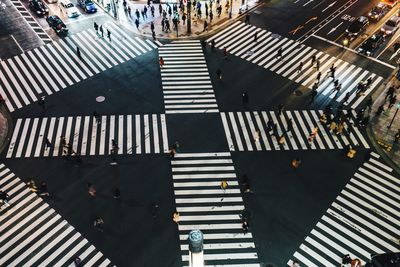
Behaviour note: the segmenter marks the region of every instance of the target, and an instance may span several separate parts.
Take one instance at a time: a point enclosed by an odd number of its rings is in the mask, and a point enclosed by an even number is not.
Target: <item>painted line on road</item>
[[[13,34],[10,35],[14,41],[17,45],[19,49],[20,49],[23,54],[24,52],[24,51],[15,38]]]
[[[355,50],[347,47],[343,47],[342,45],[337,44],[337,43],[322,37],[317,35],[316,35],[313,34],[308,37],[314,37],[321,40],[329,43],[346,50],[354,53],[360,56],[364,57],[381,64],[392,69],[396,69],[396,67],[392,65],[377,59],[372,57],[366,56],[362,54],[357,53]]]

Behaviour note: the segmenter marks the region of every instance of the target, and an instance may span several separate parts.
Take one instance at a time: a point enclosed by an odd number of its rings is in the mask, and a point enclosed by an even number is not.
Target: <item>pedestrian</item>
[[[77,57],[81,60],[82,59],[80,49],[78,46],[76,49]]]
[[[385,101],[387,99],[390,99],[393,95],[395,91],[395,87],[394,86],[390,86],[387,92],[386,93]]]
[[[187,13],[183,12],[182,17],[183,25],[185,25],[185,24],[186,18],[187,20],[186,14]]]
[[[254,41],[257,42],[258,38],[258,34],[257,30],[254,34]]]
[[[110,33],[109,29],[107,29],[107,36],[110,42],[111,42],[111,31]]]
[[[209,14],[210,24],[212,21],[213,17],[213,13],[211,10]]]
[[[397,144],[400,138],[400,129],[398,129],[398,130],[394,137],[394,143],[396,143]]]
[[[35,181],[32,179],[30,179],[27,183],[27,185],[30,189],[32,192],[36,192],[38,191]]]
[[[283,106],[282,104],[279,104],[278,107],[277,115],[280,116],[282,112],[284,107]]]
[[[153,19],[155,16],[155,9],[153,5],[150,7],[150,9]]]
[[[219,68],[216,70],[216,74],[219,81],[223,80],[222,79],[222,72]]]
[[[255,130],[253,137],[254,141],[254,142],[258,143],[259,141],[260,135],[260,131],[259,130]]]
[[[342,121],[340,122],[339,123],[337,127],[336,133],[337,135],[341,135],[343,133],[344,127],[344,122]]]
[[[291,117],[287,122],[287,130],[285,131],[290,132],[293,130],[293,121]]]
[[[347,102],[349,99],[351,94],[349,93],[351,92],[347,92],[344,98],[343,97],[343,102],[346,103],[347,103]]]
[[[47,149],[52,147],[52,145],[49,139],[47,138],[46,138],[45,143],[45,147],[46,151]]]
[[[279,136],[278,141],[280,147],[281,145],[281,147],[285,145],[285,140],[283,132],[282,135]]]
[[[74,263],[75,267],[82,267],[82,265],[83,267],[82,262],[80,258],[76,256],[74,260]]]
[[[95,21],[94,23],[94,28],[97,35],[98,33],[98,27],[99,27],[97,23]]]
[[[300,62],[297,70],[298,74],[300,72],[302,72],[303,64],[303,62]]]
[[[208,31],[208,24],[206,20],[204,21],[203,32],[205,31]]]
[[[223,190],[224,194],[228,186],[228,182],[226,180],[222,180],[220,184],[220,188]]]
[[[318,85],[320,82],[320,81],[322,73],[320,72],[319,71],[317,75],[317,79]]]
[[[166,32],[171,32],[169,20],[167,19],[166,18],[165,23]]]
[[[282,57],[283,49],[281,48],[279,48],[277,52],[276,59],[281,59]]]
[[[9,203],[10,196],[9,198],[9,195],[7,193],[1,190],[0,191],[0,199],[2,203],[0,204],[3,204],[7,206],[11,205]]]
[[[176,141],[173,145],[173,149],[177,152],[179,152],[180,148],[180,145],[178,141]]]
[[[301,163],[301,160],[298,158],[296,158],[291,161],[291,166],[295,169],[297,169]]]
[[[120,199],[121,195],[120,190],[117,188],[114,189],[113,198],[116,199]]]
[[[313,129],[308,138],[308,142],[311,144],[316,136],[318,132],[318,127],[317,127],[313,128]]]
[[[397,95],[394,95],[390,98],[389,103],[389,108],[388,106],[389,109],[393,107],[393,106],[397,101]]]
[[[103,227],[104,223],[103,219],[99,216],[95,218],[94,223],[94,227],[100,231],[103,232]]]
[[[248,12],[245,17],[245,23],[248,24],[250,23],[250,15]]]
[[[316,97],[318,93],[315,87],[315,89],[314,89],[313,87],[313,91],[312,89],[310,96],[311,94],[310,103],[313,103],[315,99],[315,97]],[[315,83],[314,85],[316,85]]]
[[[242,225],[242,229],[244,234],[247,234],[249,230],[249,225],[247,221],[248,220],[243,219]]]
[[[320,59],[319,56],[316,60],[316,68],[318,72],[320,68]]]
[[[331,133],[333,133],[336,129],[337,125],[335,121],[333,120],[332,120],[329,127]]]
[[[333,63],[332,66],[330,68],[330,74],[331,78],[335,79],[335,71],[336,69]]]
[[[99,28],[101,35],[102,39],[104,36],[103,27],[101,24]]]
[[[382,106],[379,106],[375,114],[376,117],[380,116],[384,110],[384,104],[380,105]]]
[[[292,267],[300,267],[300,265],[298,261],[294,260],[291,266]]]
[[[135,14],[137,19],[139,20],[140,18],[140,13],[138,9],[136,9]]]
[[[335,98],[337,97],[341,89],[342,84],[340,82],[335,88],[336,91]]]
[[[214,51],[215,49],[215,42],[214,38],[211,42],[211,50]]]
[[[143,11],[146,18],[147,20],[147,12],[148,10],[146,6],[144,6]]]
[[[88,188],[88,193],[91,197],[95,198],[93,197],[96,197],[97,192],[94,186],[90,183],[87,184]]]
[[[172,147],[169,151],[169,154],[171,158],[175,158],[174,157],[176,153],[176,150],[173,148]]]
[[[152,33],[155,31],[155,27],[153,21],[150,23],[150,26]]]
[[[47,185],[43,180],[40,184],[39,189],[39,196],[49,196],[49,193],[47,189]]]
[[[242,102],[243,106],[247,106],[248,102],[249,98],[248,100],[248,95],[246,91],[245,90],[242,94]]]
[[[129,5],[127,9],[129,17],[131,17],[131,8]]]
[[[179,212],[175,211],[173,214],[173,221],[178,224],[179,224],[180,220],[180,217]]]
[[[159,7],[159,16],[161,16],[163,12],[162,4],[160,2]]]
[[[354,158],[354,157],[356,153],[355,147],[354,149],[349,143],[348,148],[348,150],[346,154],[347,157],[351,159]]]
[[[316,55],[313,55],[311,58],[311,66],[312,68],[316,60]]]
[[[224,58],[226,61],[228,58],[227,48],[226,46],[223,48]]]
[[[155,31],[152,31],[152,37],[154,41],[156,40],[156,36]]]
[[[159,57],[159,60],[160,68],[163,68],[164,66],[164,61],[163,57]]]
[[[140,12],[142,16],[143,21],[145,21],[146,16],[147,17],[144,11],[145,10],[141,10]]]
[[[93,116],[96,122],[96,124],[101,124],[100,115],[96,112],[98,111],[94,111],[93,114]]]
[[[44,96],[43,96],[39,98],[38,104],[44,111],[45,109],[45,101],[46,97]]]

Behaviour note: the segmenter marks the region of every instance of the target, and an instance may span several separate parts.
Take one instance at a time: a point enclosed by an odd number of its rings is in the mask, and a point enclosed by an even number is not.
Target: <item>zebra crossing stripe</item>
[[[124,62],[136,56],[158,47],[150,41],[145,42],[137,37],[130,37],[125,34],[121,30],[115,31],[116,36],[121,37],[112,39],[112,46],[105,39],[97,37],[91,29],[75,34],[60,40],[32,50],[1,62],[0,67],[0,93],[5,100],[5,104],[11,112],[38,100],[44,93],[50,95],[58,91],[88,78],[116,65]],[[78,58],[76,54],[77,47],[80,48],[82,59]]]
[[[94,259],[89,253],[83,254],[83,249],[89,252],[97,252],[96,262],[104,266],[110,266],[111,262],[104,257],[102,253],[98,251],[44,201],[28,189],[28,188],[18,177],[2,164],[0,164],[0,183],[2,186],[2,190],[10,196],[10,205],[4,208],[6,211],[0,218],[0,230],[2,233],[2,239],[0,242],[0,265],[5,266],[60,266],[66,264],[72,264],[73,259],[72,255],[79,254],[83,255],[82,259],[84,264]],[[85,249],[90,245],[90,250]]]
[[[239,184],[236,178],[235,171],[230,153],[224,152],[214,153],[178,153],[171,161],[175,198],[176,210],[181,214],[178,226],[182,260],[185,267],[189,262],[189,256],[187,238],[189,231],[193,229],[199,229],[203,231],[205,240],[204,249],[205,266],[259,266],[257,253],[252,234],[243,232],[241,223],[242,217],[241,212],[245,209]],[[228,184],[228,188],[221,188],[221,182],[225,178]]]
[[[248,25],[241,22],[236,22],[217,34],[207,39],[207,42],[215,41],[216,47],[221,49],[226,47],[228,52],[283,76],[310,89],[315,84],[318,71],[322,73],[323,78],[316,92],[322,93],[317,97],[328,98],[341,103],[348,92],[350,95],[349,99],[343,104],[350,106],[354,109],[361,105],[366,96],[372,92],[382,84],[383,78],[366,70],[364,75],[369,77],[373,76],[373,82],[361,96],[355,94],[356,86],[363,79],[358,75],[364,71],[359,67],[335,57],[284,37],[277,36],[260,28]],[[342,85],[342,89],[338,93],[333,90],[332,79],[327,77],[333,63],[336,67],[336,77]],[[319,59],[320,65],[319,71],[311,65],[311,58],[314,54]],[[277,58],[277,51],[283,47],[283,57]],[[299,65],[302,61],[303,67],[299,72]],[[258,32],[258,37],[255,41],[254,34]]]
[[[275,112],[255,111],[251,113],[249,112],[231,112],[227,113],[221,112],[221,119],[229,147],[230,151],[253,151],[254,149],[258,151],[265,150],[296,150],[300,149],[304,150],[311,149],[343,149],[344,145],[350,144],[354,146],[362,145],[366,148],[371,148],[359,129],[354,125],[346,125],[345,130],[342,134],[338,135],[329,130],[328,126],[321,123],[319,118],[323,112],[314,110],[306,111],[296,111],[285,111],[278,116]],[[277,133],[272,133],[266,129],[269,121],[276,124]],[[310,133],[318,126],[317,134],[314,141],[308,140]],[[290,119],[292,126],[290,130],[286,130]],[[278,142],[280,138],[284,138],[284,142],[280,145]]]
[[[398,241],[395,237],[399,235],[400,218],[399,214],[400,198],[396,193],[400,188],[393,188],[394,183],[399,183],[399,178],[394,176],[391,168],[379,161],[377,155],[373,153],[371,158],[360,167],[322,217],[315,227],[300,246],[299,250],[294,253],[293,257],[302,264],[309,266],[317,266],[321,263],[325,266],[337,266],[341,261],[342,255],[348,254],[353,258],[357,258],[364,262],[370,261],[371,255],[389,252],[397,252],[399,248]],[[367,167],[374,171],[365,171]],[[288,265],[292,264],[293,260],[289,260]]]
[[[43,118],[36,118],[18,119],[11,140],[7,153],[7,158],[34,157],[65,156],[65,152],[60,147],[60,142],[61,136],[65,138],[67,144],[70,144],[73,153],[83,155],[109,155],[112,148],[112,141],[115,140],[118,145],[118,154],[129,154],[168,153],[169,149],[165,114],[145,114],[143,115],[117,115],[101,116],[100,121],[91,116],[78,116]],[[45,138],[50,142],[50,147],[46,146]]]

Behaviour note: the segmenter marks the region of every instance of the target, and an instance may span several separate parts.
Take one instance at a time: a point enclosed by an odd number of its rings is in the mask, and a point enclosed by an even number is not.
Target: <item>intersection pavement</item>
[[[318,121],[322,110],[289,108],[280,115],[276,111],[277,102],[261,110],[235,105],[223,105],[221,95],[225,89],[208,68],[222,54],[205,51],[198,40],[173,42],[155,50],[161,44],[132,37],[117,39],[120,32],[115,28],[116,43],[113,52],[106,42],[99,44],[113,55],[97,54],[82,66],[73,54],[74,47],[66,43],[81,44],[86,41],[84,33],[74,35],[59,44],[54,43],[38,50],[57,49],[62,45],[72,57],[60,64],[78,67],[68,72],[67,79],[56,80],[70,88],[49,97],[50,107],[41,111],[30,105],[40,95],[32,89],[21,91],[6,105],[14,110],[15,125],[9,145],[3,153],[7,165],[16,166],[22,162],[27,166],[19,171],[25,175],[24,182],[32,175],[38,175],[54,186],[54,194],[63,196],[63,200],[53,203],[62,214],[67,214],[85,236],[115,264],[129,267],[132,262],[157,266],[156,262],[166,259],[168,266],[188,266],[187,232],[196,227],[205,232],[205,254],[206,266],[257,266],[269,262],[281,267],[295,258],[310,266],[318,266],[318,262],[328,265],[350,247],[332,252],[325,245],[350,240],[356,245],[365,241],[360,237],[354,237],[349,220],[330,212],[321,219],[331,224],[323,228],[330,233],[341,231],[343,236],[337,236],[319,243],[307,235],[332,199],[328,196],[337,195],[343,187],[357,193],[360,201],[356,202],[353,196],[351,207],[365,225],[374,227],[388,241],[373,252],[387,252],[396,247],[389,233],[398,225],[398,218],[387,214],[398,210],[393,192],[398,186],[398,177],[374,155],[364,163],[362,157],[371,149],[363,129],[350,124],[343,135],[336,135]],[[116,70],[132,73],[144,71],[131,66],[144,66],[128,60],[146,52],[145,59],[151,62],[141,77],[124,76],[129,93],[151,94],[148,99],[134,96],[127,99],[125,88],[115,81],[112,94],[107,95],[104,106],[92,100],[109,89],[100,79],[116,75]],[[103,214],[106,219],[121,227],[107,226],[104,235],[93,234],[87,225],[88,215],[74,214],[70,206],[81,204],[85,208]],[[225,42],[242,32],[234,27],[246,30],[244,43],[232,42],[231,53],[253,45],[253,36],[247,33],[254,27],[239,22],[211,38]],[[292,80],[306,87],[311,81],[302,81],[305,74],[293,72],[297,65],[285,66],[274,58],[275,43],[269,54],[261,54],[263,66],[279,74],[284,71],[293,76]],[[62,250],[48,259],[49,263],[66,266],[70,256],[80,250],[88,261],[94,254],[93,266],[108,266],[100,264],[92,246],[82,241],[71,251]],[[364,73],[363,77],[373,75],[372,92],[383,78],[344,61],[339,61],[338,74],[349,84],[356,84],[358,80],[351,72]],[[286,216],[292,239],[290,246],[284,248],[280,243],[287,243],[289,239],[275,240],[268,239],[269,245],[262,239],[266,234],[274,236],[275,227],[263,227],[266,221],[279,220]],[[62,155],[59,136],[64,136],[74,151],[84,157],[81,167],[74,165],[68,160],[57,160]],[[229,94],[243,90],[235,85],[243,77],[232,66],[236,59],[225,64],[230,68]],[[84,198],[84,183],[90,181],[99,187],[100,197],[94,201]],[[102,156],[108,156],[113,139],[118,143],[118,166],[110,167]],[[284,134],[285,144],[279,147],[277,137],[269,136],[266,127],[269,120],[277,123],[278,132]],[[284,204],[294,207],[297,199],[306,199],[295,216],[307,214],[308,218],[295,218],[286,213]],[[310,51],[321,56],[321,68],[328,68],[335,58],[306,46],[301,53]],[[349,144],[357,146],[358,158],[354,161],[344,160],[343,149]],[[41,73],[37,78],[21,76],[16,87],[29,83],[47,85]],[[363,208],[384,210],[375,214],[384,223],[377,225],[366,221],[371,212],[359,212]],[[237,177],[249,172],[253,193],[244,193],[243,181]],[[290,161],[297,156],[304,158],[304,170],[290,170]],[[109,192],[115,187],[121,187],[123,201],[118,207]],[[23,63],[17,67],[11,59],[1,70],[8,76],[12,76],[9,66],[25,71]],[[243,213],[248,210],[253,215],[249,216],[250,232],[242,231]],[[332,179],[326,182],[326,194],[317,191],[322,174]],[[287,39],[278,39],[293,50],[290,55],[294,56],[297,50],[294,42]],[[358,171],[347,186],[350,175],[362,164],[361,170],[369,179],[360,178]],[[285,190],[265,193],[265,183],[270,183],[271,188],[291,189],[291,195]],[[352,255],[368,260],[365,249],[354,249]],[[181,221],[177,226],[172,223],[172,213],[175,208],[180,214]],[[176,141],[180,146],[174,158],[170,158],[167,154]],[[282,201],[281,211],[272,208],[269,198]],[[320,131],[314,140],[308,141],[308,135],[316,126]],[[321,83],[321,92],[328,92],[331,84],[327,81]],[[272,37],[272,33],[260,29],[260,39]],[[85,76],[93,77],[88,80],[78,73],[79,66],[88,71]],[[366,188],[382,200],[376,200],[363,193]],[[352,98],[348,106],[358,107],[362,101]],[[289,118],[293,120],[293,131],[285,132]],[[9,252],[9,257],[14,259],[22,253],[15,250]],[[260,207],[272,209],[270,214],[256,212]],[[155,108],[160,102],[153,94],[161,95],[164,106]],[[91,100],[79,96],[85,87]],[[160,82],[154,93],[150,88],[159,77]],[[158,66],[158,55],[165,59],[165,66]],[[101,114],[98,122],[91,112],[95,110]],[[143,253],[136,259],[128,259],[137,251]],[[221,188],[221,181],[228,182],[228,189]],[[64,103],[67,97],[74,100],[72,105]],[[78,241],[74,239],[64,245],[62,249]],[[52,146],[46,150],[45,143],[47,138]],[[295,63],[302,55],[298,55],[289,61]],[[299,243],[301,252],[292,253]],[[167,240],[171,243],[167,249],[162,246]],[[152,250],[153,239],[159,242]],[[224,37],[226,32],[233,30],[229,37]],[[268,72],[266,78],[277,77]],[[30,249],[26,253],[35,251],[32,243]],[[369,239],[372,233],[364,230]],[[317,208],[308,210],[307,204]],[[336,162],[325,162],[326,157]],[[327,97],[340,101],[327,93]],[[255,54],[245,54],[245,59]],[[135,244],[130,251],[130,241]],[[259,130],[258,139],[253,136]],[[88,35],[94,37],[93,29]],[[101,81],[93,88],[95,81]]]

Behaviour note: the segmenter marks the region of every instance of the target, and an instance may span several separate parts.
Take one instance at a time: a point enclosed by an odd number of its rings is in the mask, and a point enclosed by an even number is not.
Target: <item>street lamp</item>
[[[190,34],[191,34],[191,0],[187,0],[187,33]]]
[[[396,117],[398,112],[400,108],[400,102],[398,102],[396,111],[390,123],[387,128],[390,129],[394,121],[395,117]]]
[[[189,245],[189,266],[192,267],[204,267],[203,243],[203,233],[199,230],[193,230],[189,233],[188,237]]]

